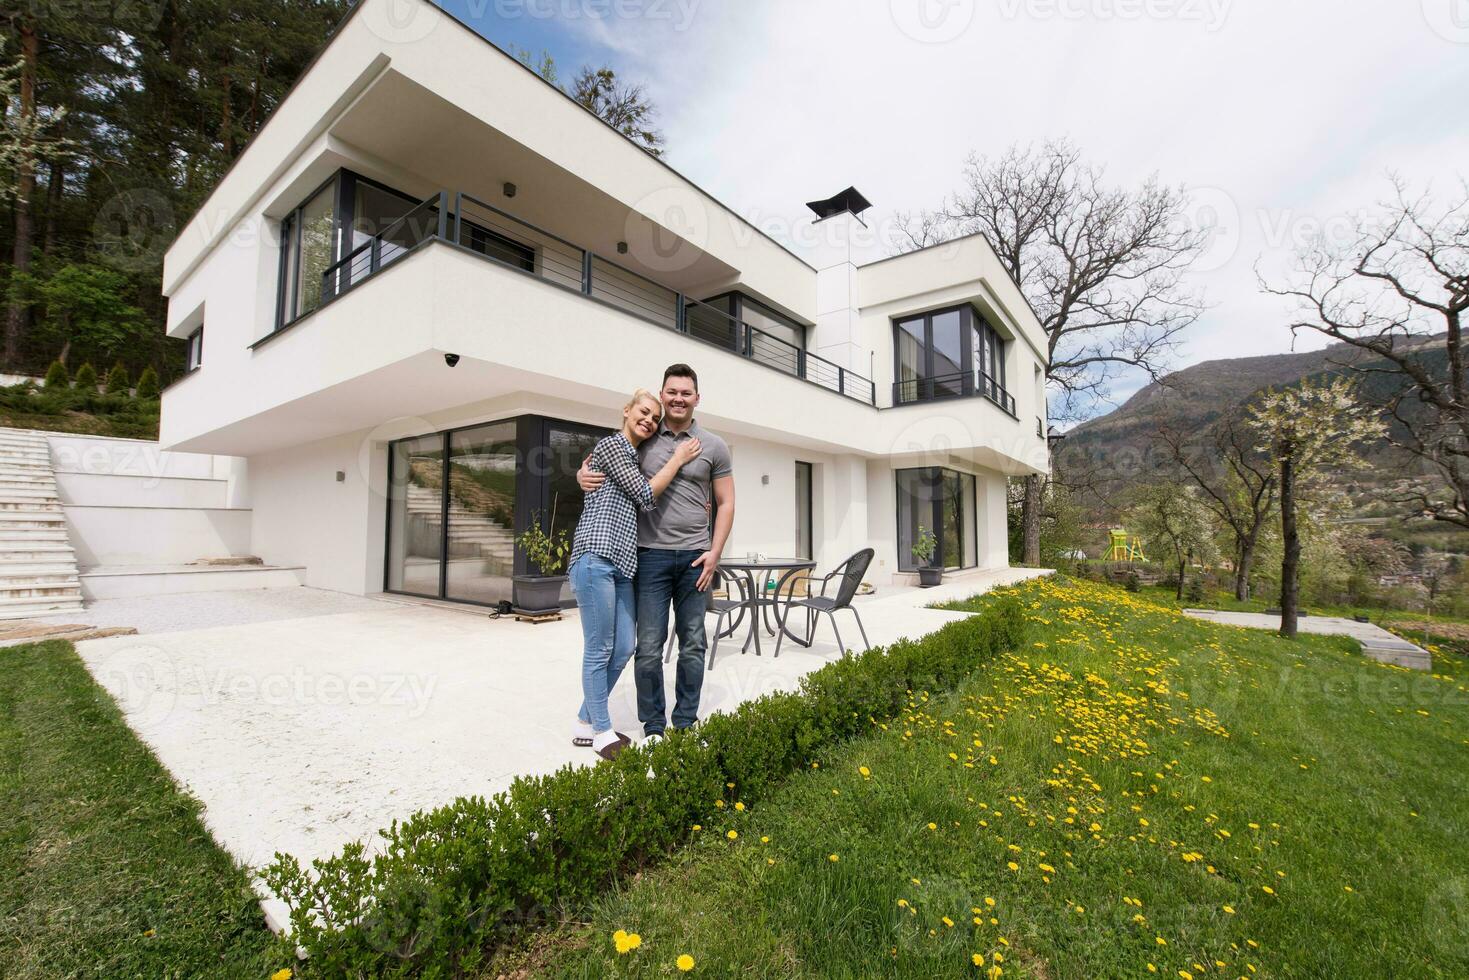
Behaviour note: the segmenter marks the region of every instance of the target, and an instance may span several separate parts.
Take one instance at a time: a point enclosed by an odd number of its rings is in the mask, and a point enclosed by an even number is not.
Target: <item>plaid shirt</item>
[[[656,504],[648,479],[642,472],[635,449],[621,432],[601,439],[592,450],[592,467],[606,474],[608,478],[599,488],[586,496],[573,540],[572,563],[586,553],[596,554],[610,561],[630,579],[637,570],[638,510],[652,510]]]

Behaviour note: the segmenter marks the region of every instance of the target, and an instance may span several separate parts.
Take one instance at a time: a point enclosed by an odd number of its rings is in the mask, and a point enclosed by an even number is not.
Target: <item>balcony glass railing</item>
[[[443,241],[618,308],[664,328],[671,329],[863,403],[876,406],[873,381],[691,298],[466,194],[441,193],[422,202],[374,238],[356,248],[323,272],[322,305],[355,287],[414,248],[433,240]]]
[[[893,404],[898,405],[962,397],[981,396],[991,401],[1012,416],[1016,415],[1015,400],[995,378],[981,371],[975,371],[909,379],[893,383]]]

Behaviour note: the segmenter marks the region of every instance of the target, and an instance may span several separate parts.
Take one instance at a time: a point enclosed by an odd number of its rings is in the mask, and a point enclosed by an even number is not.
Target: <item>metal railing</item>
[[[908,379],[893,384],[893,405],[900,405],[953,398],[981,396],[991,401],[1012,416],[1016,415],[1015,400],[995,378],[981,371],[974,371]]]
[[[322,305],[347,292],[416,247],[434,239],[445,241],[495,262],[576,291],[662,327],[682,333],[855,400],[875,406],[875,385],[868,379],[672,289],[466,194],[442,192],[418,204],[406,215],[323,271]]]

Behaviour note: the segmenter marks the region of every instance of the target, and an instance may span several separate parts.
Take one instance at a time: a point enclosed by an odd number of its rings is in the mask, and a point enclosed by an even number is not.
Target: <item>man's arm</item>
[[[590,493],[596,490],[607,479],[605,474],[592,468],[594,461],[592,455],[587,455],[576,475],[578,484],[585,493]]]
[[[710,549],[702,554],[691,565],[701,566],[702,570],[697,582],[697,588],[702,591],[707,589],[718,568],[721,554],[733,525],[735,506],[735,495],[733,475],[729,474],[713,480],[713,492],[717,508]]]

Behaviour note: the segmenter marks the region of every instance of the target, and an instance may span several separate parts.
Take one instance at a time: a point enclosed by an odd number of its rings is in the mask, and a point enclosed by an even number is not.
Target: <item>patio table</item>
[[[783,615],[779,607],[778,598],[789,580],[800,573],[813,571],[817,564],[811,559],[774,557],[746,557],[720,560],[721,571],[742,574],[748,586],[746,604],[749,611],[750,627],[741,653],[746,651],[753,641],[757,657],[761,655],[760,635],[762,630],[775,636],[777,630],[786,631],[786,635],[795,640],[801,639],[786,629]]]

